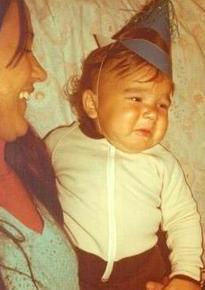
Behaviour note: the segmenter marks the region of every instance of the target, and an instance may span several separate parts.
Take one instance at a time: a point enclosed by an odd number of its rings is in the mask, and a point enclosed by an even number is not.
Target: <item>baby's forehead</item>
[[[109,90],[127,93],[134,93],[138,92],[142,93],[142,92],[146,93],[149,89],[154,91],[158,91],[159,95],[164,95],[170,97],[173,92],[173,84],[171,79],[163,73],[152,66],[148,65],[140,68],[131,68],[124,70],[112,70],[109,72],[104,72],[104,76],[101,77],[101,89],[105,91]]]

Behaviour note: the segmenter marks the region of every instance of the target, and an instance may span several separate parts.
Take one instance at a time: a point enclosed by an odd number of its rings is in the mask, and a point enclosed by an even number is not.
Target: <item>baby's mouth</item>
[[[137,129],[136,132],[138,135],[145,137],[150,137],[152,133],[151,130],[145,129]]]

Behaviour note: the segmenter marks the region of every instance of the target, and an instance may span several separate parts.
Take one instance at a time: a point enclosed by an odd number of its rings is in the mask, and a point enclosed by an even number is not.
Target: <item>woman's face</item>
[[[19,21],[19,13],[16,1],[11,1],[10,6],[5,16],[0,32],[0,138],[6,141],[14,141],[17,137],[22,136],[27,133],[28,124],[24,116],[26,108],[26,98],[34,89],[34,83],[38,81],[43,81],[46,77],[46,73],[37,61],[31,50],[33,34],[28,9],[27,10],[28,31],[26,33],[27,42],[26,47],[22,47],[23,54],[16,64],[8,66],[15,52],[18,45],[21,32]]]

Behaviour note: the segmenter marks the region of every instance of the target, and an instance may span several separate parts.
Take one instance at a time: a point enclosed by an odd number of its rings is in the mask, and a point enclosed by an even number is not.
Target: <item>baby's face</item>
[[[172,82],[166,78],[161,76],[156,81],[142,82],[136,81],[136,76],[134,73],[120,79],[111,75],[104,81],[99,89],[99,93],[97,105],[97,118],[94,120],[98,131],[113,145],[120,150],[127,152],[139,152],[149,148],[160,142],[164,136],[168,125],[168,111],[171,103],[170,98],[172,91]]]

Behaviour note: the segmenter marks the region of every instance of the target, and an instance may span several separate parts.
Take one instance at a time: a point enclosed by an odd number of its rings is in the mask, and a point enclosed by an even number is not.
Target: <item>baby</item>
[[[195,203],[180,166],[174,156],[160,144],[165,134],[168,124],[168,115],[173,87],[170,71],[162,64],[155,64],[155,60],[149,60],[134,51],[121,38],[111,44],[93,51],[84,62],[82,75],[71,96],[70,101],[78,116],[78,121],[70,126],[56,129],[47,137],[46,141],[50,151],[57,178],[57,184],[66,224],[76,249],[79,262],[80,285],[82,290],[114,289],[123,290],[142,290],[149,280],[161,281],[165,274],[165,267],[157,243],[157,233],[160,226],[167,234],[167,244],[170,250],[171,271],[168,284],[164,289],[168,290],[199,290],[202,246],[200,222]],[[151,41],[167,54],[168,50],[160,37],[146,29],[131,29],[126,34],[126,39],[145,39]]]

